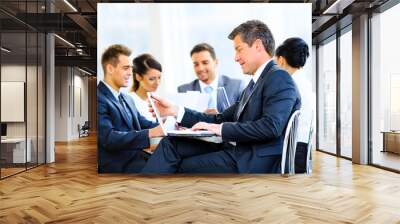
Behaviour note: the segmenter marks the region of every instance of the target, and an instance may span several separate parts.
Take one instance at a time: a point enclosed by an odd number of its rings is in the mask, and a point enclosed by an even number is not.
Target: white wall
[[[25,65],[11,64],[7,65],[1,65],[1,81],[11,81],[26,82],[25,78],[26,74],[26,68],[29,75],[32,71],[36,73],[36,67],[30,66],[25,67]],[[7,122],[7,137],[25,137],[25,122]],[[36,94],[36,89],[34,89],[35,92],[27,92],[28,99],[27,100],[28,103],[33,101],[32,98],[35,98]],[[28,113],[28,121],[33,121],[32,114]],[[6,110],[10,108],[0,108],[3,110]],[[36,85],[36,82],[32,84]],[[31,128],[31,125],[27,126]],[[34,114],[36,118],[36,114]],[[35,106],[36,108],[36,103]],[[29,129],[28,132],[29,134]]]
[[[26,135],[29,140],[30,138],[32,161],[36,163],[37,153],[39,153],[39,164],[44,162],[44,138],[44,124],[45,124],[43,111],[44,107],[44,98],[43,79],[42,68],[35,66],[16,64],[3,64],[1,67],[1,76],[2,81],[20,82],[24,82],[26,86],[26,105],[21,108],[24,115],[26,109],[27,121],[19,122],[7,122],[7,137],[12,138],[25,138]],[[13,112],[11,108],[1,108],[1,110],[8,110],[8,114]]]
[[[55,91],[55,141],[67,141],[79,138],[78,137],[78,124],[83,125],[84,122],[88,120],[88,78],[77,69],[70,67],[56,67],[55,72]]]

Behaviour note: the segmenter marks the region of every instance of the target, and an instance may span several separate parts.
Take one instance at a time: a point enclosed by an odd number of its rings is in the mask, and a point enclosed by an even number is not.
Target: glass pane
[[[37,92],[38,88],[37,89],[38,59],[38,36],[36,32],[27,33],[27,44],[28,51],[27,60],[27,80],[26,84],[27,88],[27,97],[26,101],[27,105],[27,135],[28,151],[31,150],[28,154],[30,157],[27,164],[29,168],[37,165],[37,156],[38,158],[37,149],[38,151],[37,143],[38,121],[37,117],[38,113],[37,109],[37,103],[38,96]]]
[[[371,82],[372,88],[372,141],[372,163],[393,169],[400,170],[400,106],[398,97],[400,94],[400,69],[398,66],[398,53],[400,50],[400,45],[397,43],[400,37],[400,33],[394,31],[392,27],[397,27],[397,24],[400,19],[400,4],[380,14],[375,15],[372,19],[372,53],[372,78]]]
[[[41,33],[38,36],[38,61],[39,59],[38,68],[38,75],[37,79],[38,83],[38,106],[37,104],[38,110],[38,144],[37,150],[38,148],[38,164],[42,164],[45,163],[45,61],[46,57],[45,50],[45,35]]]
[[[352,32],[350,31],[340,37],[340,47],[341,79],[340,83],[341,87],[340,89],[341,99],[340,111],[341,129],[341,155],[347,157],[352,158]]]
[[[39,74],[38,66],[39,60],[38,53],[38,49],[39,41],[38,34],[36,30],[28,30],[27,39],[27,49],[28,54],[27,59],[27,102],[27,142],[30,146],[26,149],[31,151],[30,156],[30,162],[27,163],[28,168],[34,167],[38,165],[38,72]],[[26,10],[27,14],[27,19],[30,20],[31,24],[37,24],[39,17],[33,14],[36,13],[41,12],[41,4],[37,1],[30,1],[32,2],[27,2],[27,6]]]
[[[318,126],[318,137],[319,149],[325,151],[336,154],[336,41],[334,40],[326,44],[319,47],[319,81],[319,89],[318,91],[319,99],[318,106],[319,104],[318,113],[319,117]]]
[[[2,48],[7,50],[1,50],[1,118],[2,125],[1,156],[1,173],[3,177],[25,170],[25,163],[30,157],[26,150],[26,134],[25,111],[26,68],[26,32],[3,32],[1,35],[1,44]]]

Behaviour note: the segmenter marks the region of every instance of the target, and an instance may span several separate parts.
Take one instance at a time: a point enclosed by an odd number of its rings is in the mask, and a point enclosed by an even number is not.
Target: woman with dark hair
[[[147,92],[155,92],[157,89],[160,83],[162,68],[161,64],[152,56],[149,54],[142,54],[133,59],[133,84],[131,88],[130,97],[131,95],[139,112],[139,113],[145,117],[149,120],[154,121],[156,120],[149,111],[149,104],[147,96]]]
[[[277,48],[275,53],[278,65],[287,70],[289,74],[293,75],[296,71],[300,69],[305,65],[306,61],[309,56],[309,50],[308,46],[306,42],[300,38],[295,37],[287,39]]]
[[[314,115],[315,99],[315,95],[312,91],[312,86],[309,80],[306,79],[305,75],[298,74],[300,69],[304,66],[309,56],[309,49],[307,43],[300,38],[289,38],[282,43],[276,50],[275,56],[277,64],[291,75],[298,87],[300,93],[302,105],[301,108],[301,114],[299,120],[298,132],[297,136],[298,142],[296,149],[295,162],[296,160],[295,171],[297,173],[302,173],[306,172],[306,166],[307,148],[309,141],[310,127],[311,127]]]

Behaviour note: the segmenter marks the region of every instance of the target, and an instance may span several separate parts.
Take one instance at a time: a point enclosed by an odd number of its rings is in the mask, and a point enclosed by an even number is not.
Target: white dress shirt
[[[272,61],[274,59],[269,59],[271,60],[268,60],[259,67],[256,71],[252,77],[253,81],[254,81],[254,85],[256,84],[259,78],[264,70],[268,63]]]
[[[211,87],[212,88],[212,92],[210,94],[210,101],[214,101],[211,103],[216,106],[214,107],[217,108],[217,96],[218,80],[218,76],[216,76],[214,80],[209,84],[207,84],[200,80],[199,81],[200,88],[202,93],[207,93],[206,89],[207,87]]]
[[[292,77],[296,84],[298,88],[301,98],[301,105],[299,121],[297,138],[299,142],[308,143],[309,136],[310,126],[315,124],[314,118],[315,108],[315,95],[312,90],[312,85],[310,81],[306,79],[305,74],[301,74],[303,70],[299,70],[293,74]]]
[[[149,110],[149,102],[146,100],[144,100],[138,96],[135,92],[129,92],[129,94],[127,95],[131,96],[134,101],[136,107],[139,113],[143,116],[148,120],[151,121],[156,122],[156,118],[152,116],[152,114]]]

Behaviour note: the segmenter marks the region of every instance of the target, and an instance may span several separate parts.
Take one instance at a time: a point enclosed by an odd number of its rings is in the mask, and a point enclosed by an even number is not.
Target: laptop
[[[221,112],[230,107],[231,105],[228,98],[226,91],[224,87],[218,87],[217,90],[217,103],[218,101],[222,108],[222,111],[219,112]]]
[[[188,137],[209,137],[216,136],[216,134],[210,131],[204,130],[199,130],[195,131],[190,129],[178,130],[176,129],[175,125],[168,125],[168,127],[174,127],[173,129],[169,128],[164,124],[162,120],[159,112],[155,106],[155,105],[150,92],[147,93],[149,101],[155,113],[157,121],[158,121],[163,131],[165,136],[169,136]]]

